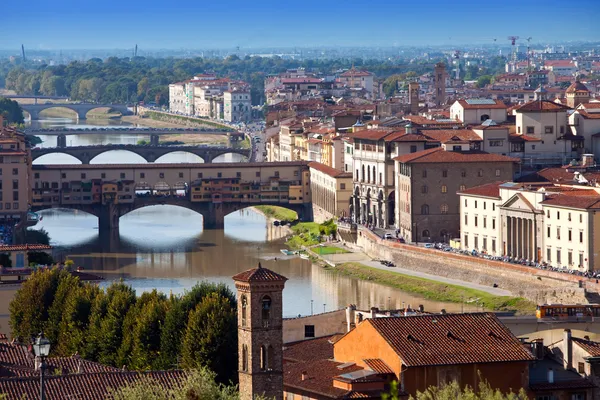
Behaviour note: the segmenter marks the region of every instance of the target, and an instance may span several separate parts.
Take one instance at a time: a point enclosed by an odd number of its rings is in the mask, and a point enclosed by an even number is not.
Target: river
[[[156,289],[163,292],[180,294],[202,280],[225,283],[234,289],[231,277],[237,273],[261,264],[289,278],[284,289],[284,315],[289,317],[339,309],[354,303],[360,309],[368,309],[373,306],[382,308],[424,305],[426,310],[438,311],[443,308],[449,311],[461,311],[461,306],[457,304],[428,301],[393,288],[371,282],[346,277],[314,265],[310,261],[282,255],[280,249],[285,248],[283,228],[275,227],[262,215],[249,208],[226,216],[224,230],[202,230],[202,216],[186,209],[172,206],[151,206],[134,211],[121,218],[119,232],[109,237],[99,237],[97,217],[73,210],[50,209],[39,213],[43,218],[33,229],[44,229],[49,233],[57,260],[72,259],[86,271],[98,274],[106,278],[105,286],[115,280],[121,279],[139,292]],[[0,293],[0,332],[8,332],[7,316],[8,304],[16,288],[4,288]],[[86,140],[90,135],[82,135],[75,140]]]

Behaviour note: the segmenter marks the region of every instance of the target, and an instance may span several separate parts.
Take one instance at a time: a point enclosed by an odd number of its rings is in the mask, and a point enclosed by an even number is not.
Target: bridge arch
[[[109,114],[118,113],[121,118],[124,115],[122,111],[116,108],[104,105],[99,105],[99,106],[91,108],[84,112],[86,119],[88,118],[90,113],[95,110],[106,110],[107,112],[107,118]]]
[[[248,161],[248,157],[244,154],[242,152],[238,152],[234,150],[228,150],[223,152],[215,153],[211,162],[216,163],[237,162],[242,161]]]
[[[83,160],[73,155],[69,154],[65,152],[52,152],[37,157],[32,160],[32,165],[52,165],[63,164],[74,165],[83,164]]]
[[[91,147],[89,157],[86,163],[93,164],[133,164],[148,163],[147,159],[141,154],[137,151],[135,147],[124,149],[108,149],[93,153],[93,147]],[[118,162],[112,161],[113,157],[109,156],[110,152],[117,153],[112,156],[116,156],[120,153],[129,156],[130,159],[120,157]]]
[[[42,118],[53,117],[57,118],[58,117],[74,119],[80,119],[80,113],[75,109],[67,104],[57,104],[53,105],[49,105],[45,108],[38,111],[38,119]],[[62,110],[61,114],[56,112]],[[63,111],[66,110],[67,112]]]
[[[173,151],[168,152],[160,156],[153,161],[156,163],[206,163],[206,159],[202,157],[189,151],[173,149]]]

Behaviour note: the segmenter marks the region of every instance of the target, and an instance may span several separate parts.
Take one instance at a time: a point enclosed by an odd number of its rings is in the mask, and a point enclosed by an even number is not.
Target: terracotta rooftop
[[[77,399],[94,400],[105,400],[109,394],[111,389],[117,389],[145,378],[149,379],[161,386],[171,388],[179,384],[185,379],[186,375],[185,371],[121,372],[110,372],[87,374],[77,374],[57,376],[48,375],[45,379],[45,391],[47,400]],[[6,395],[8,400],[35,399],[39,398],[39,377],[23,377],[19,378],[0,378],[0,392]]]
[[[287,278],[268,269],[262,267],[260,263],[257,268],[256,268],[245,271],[233,276],[233,281],[248,282],[283,282],[287,281]]]
[[[570,107],[565,106],[552,101],[546,100],[534,100],[524,104],[516,109],[515,112],[557,112],[570,110]]]
[[[411,133],[408,134],[404,132],[396,132],[391,135],[384,138],[385,142],[427,142],[432,140],[423,134]]]
[[[383,139],[394,132],[393,130],[389,129],[366,129],[355,132],[349,135],[354,139],[371,140],[377,141]]]
[[[548,198],[539,204],[546,205],[562,207],[581,209],[589,209],[600,210],[600,195],[594,192],[593,191],[594,195],[563,195],[562,193]]]
[[[434,129],[430,130],[422,129],[420,133],[436,141],[443,143],[445,143],[451,140],[456,140],[457,137],[459,140],[474,141],[480,141],[484,140],[471,129],[442,129],[436,130]]]
[[[34,250],[48,250],[52,249],[52,246],[48,245],[40,244],[24,244],[22,245],[0,245],[0,253],[5,252],[15,251]]]
[[[341,171],[324,164],[317,162],[310,162],[308,167],[315,169],[328,175],[335,178],[352,178],[352,172],[347,172]]]
[[[363,359],[364,363],[372,370],[379,373],[384,374],[391,374],[395,373],[393,371],[383,360],[379,359]]]
[[[587,119],[600,119],[600,112],[593,112],[591,113],[581,109],[576,112],[584,118]]]
[[[363,71],[354,69],[351,69],[347,71],[341,74],[340,73],[340,77],[356,77],[370,76],[374,75],[367,71]]]
[[[407,154],[396,157],[395,160],[401,163],[447,163],[451,162],[455,163],[459,163],[506,162],[519,162],[519,159],[506,156],[478,151],[467,151],[463,152],[447,151],[440,147],[429,149],[414,153]]]
[[[456,101],[465,109],[474,109],[472,110],[479,109],[507,109],[507,107],[502,100],[494,100],[495,104],[469,104],[467,100],[463,99],[460,100]]]
[[[463,190],[458,193],[460,194],[471,195],[485,197],[495,198],[500,199],[500,186],[506,181],[502,181],[498,182],[495,182],[482,185]]]
[[[578,80],[577,80],[569,86],[566,90],[565,93],[574,93],[578,91],[584,91],[589,92],[589,89],[582,83]]]
[[[591,341],[589,340],[576,337],[572,337],[572,341],[575,343],[591,356],[596,357],[600,356],[600,342]]]
[[[532,361],[534,357],[506,327],[491,313],[472,313],[464,314],[429,315],[367,319],[364,323],[371,324],[401,358],[404,365],[408,366],[447,365],[504,362]]]

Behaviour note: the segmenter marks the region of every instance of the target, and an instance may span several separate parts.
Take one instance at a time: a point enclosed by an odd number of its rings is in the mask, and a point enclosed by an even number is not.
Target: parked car
[[[390,233],[386,233],[385,235],[384,233],[384,239],[391,239],[393,238],[391,234]]]

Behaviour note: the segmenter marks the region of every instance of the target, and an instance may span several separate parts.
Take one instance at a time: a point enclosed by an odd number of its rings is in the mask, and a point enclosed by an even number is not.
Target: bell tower
[[[259,262],[258,267],[238,274],[233,277],[237,291],[239,372],[239,382],[240,400],[252,400],[255,395],[262,395],[270,399],[283,400],[283,346],[282,323],[282,294],[287,278],[261,266]]]

